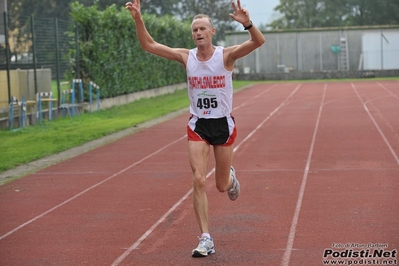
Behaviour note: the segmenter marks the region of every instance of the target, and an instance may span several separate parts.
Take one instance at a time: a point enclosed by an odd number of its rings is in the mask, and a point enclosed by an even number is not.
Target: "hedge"
[[[185,70],[179,63],[158,57],[143,51],[136,36],[134,21],[129,12],[123,7],[119,8],[115,5],[109,6],[103,11],[99,11],[97,5],[86,7],[75,1],[71,6],[71,13],[74,23],[78,28],[79,48],[79,61],[80,75],[86,83],[93,81],[101,87],[101,97],[107,98],[153,88],[185,82],[186,78]],[[191,28],[189,23],[184,23],[172,17],[158,17],[154,15],[142,14],[148,31],[157,42],[173,47],[191,48],[194,44],[191,37]],[[74,35],[76,28],[72,28],[69,34]],[[77,52],[73,49],[72,54]]]

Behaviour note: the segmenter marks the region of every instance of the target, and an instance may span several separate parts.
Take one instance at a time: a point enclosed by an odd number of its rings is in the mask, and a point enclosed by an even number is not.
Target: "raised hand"
[[[125,8],[130,11],[132,16],[134,19],[139,18],[141,17],[140,6],[140,0],[133,0],[132,2],[128,2],[125,4]]]
[[[241,7],[241,3],[240,0],[237,0],[237,5],[234,0],[232,3],[232,5],[234,12],[234,14],[232,13],[229,14],[233,19],[242,24],[245,26],[249,25],[251,23],[250,21],[249,14],[248,10],[245,9]]]

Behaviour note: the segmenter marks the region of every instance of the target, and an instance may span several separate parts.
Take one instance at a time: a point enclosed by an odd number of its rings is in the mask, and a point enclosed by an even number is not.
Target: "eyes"
[[[208,28],[204,27],[199,27],[201,28],[193,28],[192,31],[193,33],[197,33],[198,31],[202,31],[201,32],[206,30]]]

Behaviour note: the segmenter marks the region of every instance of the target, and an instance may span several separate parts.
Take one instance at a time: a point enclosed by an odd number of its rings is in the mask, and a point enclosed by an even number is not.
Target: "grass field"
[[[26,127],[15,131],[1,130],[0,135],[0,173],[26,163],[81,145],[85,143],[119,131],[135,126],[139,124],[159,117],[178,110],[188,107],[189,103],[186,90],[178,90],[173,93],[148,99],[144,99],[128,104],[120,106],[116,106],[109,109],[98,112],[86,113],[79,116],[74,116],[71,120],[68,116],[51,121],[44,120],[42,124]],[[238,81],[233,85],[237,89],[254,82],[246,81]]]
[[[170,94],[148,99],[144,99],[128,104],[121,106],[116,106],[112,108],[91,114],[87,113],[71,118],[67,117],[58,119],[50,122],[44,120],[42,124],[27,127],[14,131],[4,130],[0,130],[0,173],[26,163],[81,145],[85,143],[119,131],[126,129],[175,111],[188,107],[189,103],[186,90],[180,90]],[[234,81],[234,88],[238,89],[250,84],[257,83],[253,81]],[[318,81],[300,81],[302,82],[332,82],[338,80],[322,80]],[[277,83],[281,81],[261,81]],[[399,78],[392,78],[398,81]]]

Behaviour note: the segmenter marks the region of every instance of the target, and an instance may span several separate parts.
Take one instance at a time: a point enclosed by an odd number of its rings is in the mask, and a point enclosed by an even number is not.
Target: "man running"
[[[211,43],[216,30],[210,17],[202,13],[194,17],[191,25],[193,38],[196,48],[192,49],[178,48],[172,48],[156,42],[147,31],[140,10],[140,0],[135,1],[126,3],[125,8],[129,10],[135,22],[137,37],[143,49],[148,52],[167,59],[179,62],[185,69],[187,73],[188,91],[190,102],[190,111],[191,115],[187,127],[189,160],[193,175],[193,201],[194,209],[201,233],[199,245],[192,252],[192,257],[203,257],[215,253],[213,239],[210,235],[210,231],[208,223],[208,202],[206,192],[206,178],[211,145],[213,147],[215,162],[215,179],[217,189],[221,192],[226,192],[231,200],[236,200],[240,192],[240,184],[235,175],[235,171],[232,165],[233,146],[236,136],[236,128],[232,112],[233,91],[232,80],[232,74],[236,60],[247,55],[262,45],[265,41],[264,36],[250,20],[249,12],[241,6],[240,0],[232,2],[234,13],[230,13],[230,17],[242,25],[249,33],[249,39],[241,44],[224,48]]]

